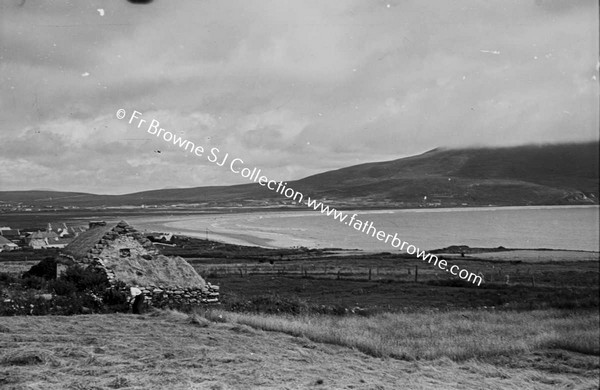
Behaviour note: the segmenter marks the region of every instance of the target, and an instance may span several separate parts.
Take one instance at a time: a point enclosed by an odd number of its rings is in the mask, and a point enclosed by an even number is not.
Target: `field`
[[[122,314],[73,316],[21,317],[4,317],[0,330],[0,383],[3,389],[282,389],[402,389],[550,389],[563,388],[596,389],[599,377],[597,313],[573,314],[560,311],[539,311],[516,313],[475,313],[467,311],[394,315],[379,317],[347,317],[313,316],[308,317],[260,316],[216,311],[189,315],[170,311],[159,311],[139,316]]]
[[[221,303],[218,307],[202,308],[186,314],[169,310],[151,311],[143,315],[113,314],[100,315],[0,317],[0,388],[5,389],[283,389],[319,388],[326,389],[557,389],[596,389],[600,378],[599,278],[597,253],[537,251],[470,252],[464,257],[450,253],[445,256],[461,267],[484,274],[486,280],[480,287],[452,278],[420,260],[401,255],[331,250],[249,248],[198,239],[180,238],[172,244],[160,245],[164,254],[184,256],[207,280],[221,287]],[[57,255],[55,251],[0,252],[0,271],[17,276],[45,257]]]
[[[510,260],[485,259],[485,253],[452,259],[453,264],[485,275],[485,283],[479,286],[456,279],[420,260],[392,254],[358,254],[353,252],[294,249],[277,250],[254,247],[244,247],[197,239],[177,239],[175,247],[161,246],[163,254],[184,256],[204,278],[221,286],[222,300],[226,307],[238,307],[246,301],[276,302],[281,299],[312,307],[328,306],[343,310],[358,307],[372,312],[391,311],[413,311],[423,309],[449,310],[454,309],[496,309],[525,310],[551,308],[564,309],[597,309],[599,305],[599,274],[598,261],[579,261],[575,256],[594,256],[591,252],[558,252],[572,254],[561,262],[552,251],[527,251],[499,252],[495,254],[512,253]],[[0,270],[15,275],[21,273],[43,258],[56,255],[56,251],[20,251],[0,253]],[[261,305],[252,303],[250,309],[262,311]],[[551,259],[545,262],[537,259],[541,255]],[[535,264],[526,260],[536,256]]]

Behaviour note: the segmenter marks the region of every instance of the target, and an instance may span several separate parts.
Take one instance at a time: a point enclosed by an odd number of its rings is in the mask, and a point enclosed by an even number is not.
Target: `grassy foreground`
[[[551,310],[527,312],[484,312],[476,311],[381,314],[373,317],[289,316],[254,315],[215,311],[188,315],[170,311],[159,311],[139,316],[120,314],[75,316],[3,317],[0,324],[0,389],[296,389],[305,388],[338,389],[548,389],[564,388],[597,389],[600,372],[598,341],[598,314],[590,312],[574,313]]]
[[[553,311],[512,312],[468,311],[417,313],[383,313],[371,317],[310,315],[306,316],[258,315],[219,311],[211,311],[204,314],[206,318],[247,325],[257,329],[282,332],[307,338],[313,341],[350,347],[376,357],[389,357],[407,360],[427,360],[446,358],[459,362],[471,359],[487,360],[503,356],[535,352],[544,349],[557,349],[600,357],[600,340],[599,317],[595,314],[571,314],[567,312]]]

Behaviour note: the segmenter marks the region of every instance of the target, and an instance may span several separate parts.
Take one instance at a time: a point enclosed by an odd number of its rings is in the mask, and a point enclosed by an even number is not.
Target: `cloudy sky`
[[[293,179],[364,162],[390,160],[420,153],[439,146],[451,147],[598,140],[598,6],[596,0],[398,1],[216,0],[155,0],[149,5],[133,5],[124,0],[82,0],[64,1],[2,0],[0,10],[0,190],[48,189],[102,193],[123,193],[151,189],[244,183],[242,177],[179,149],[115,117],[117,109],[143,112],[143,118],[160,120],[161,126],[207,148],[216,147],[261,169],[272,179]]]

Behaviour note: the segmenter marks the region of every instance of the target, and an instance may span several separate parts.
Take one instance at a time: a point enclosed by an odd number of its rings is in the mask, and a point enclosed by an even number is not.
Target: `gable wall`
[[[131,249],[131,256],[141,256],[147,254],[153,255],[158,254],[158,250],[154,247],[150,241],[140,233],[132,229],[123,228],[118,226],[112,230],[105,233],[99,241],[93,247],[88,253],[84,262],[89,263],[94,257],[100,257],[110,259],[116,259],[120,258],[118,249],[127,248]]]
[[[122,235],[117,238],[111,241],[107,241],[101,251],[97,256],[103,259],[111,258],[116,259],[120,258],[120,249],[130,249],[130,257],[140,257],[143,255],[153,254],[155,252],[151,252],[139,243],[137,240],[130,236],[124,236]]]

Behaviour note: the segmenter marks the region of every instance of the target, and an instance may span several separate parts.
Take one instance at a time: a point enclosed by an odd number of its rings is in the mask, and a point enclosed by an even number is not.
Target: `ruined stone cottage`
[[[94,268],[105,275],[111,285],[116,286],[119,282],[123,282],[127,291],[132,286],[140,289],[144,294],[148,303],[155,307],[179,307],[186,305],[217,303],[219,299],[219,288],[205,281],[186,260],[180,257],[169,257],[162,255],[146,237],[124,221],[114,224],[109,224],[102,222],[90,222],[90,228],[72,241],[61,253],[61,263],[66,264],[76,264]]]

